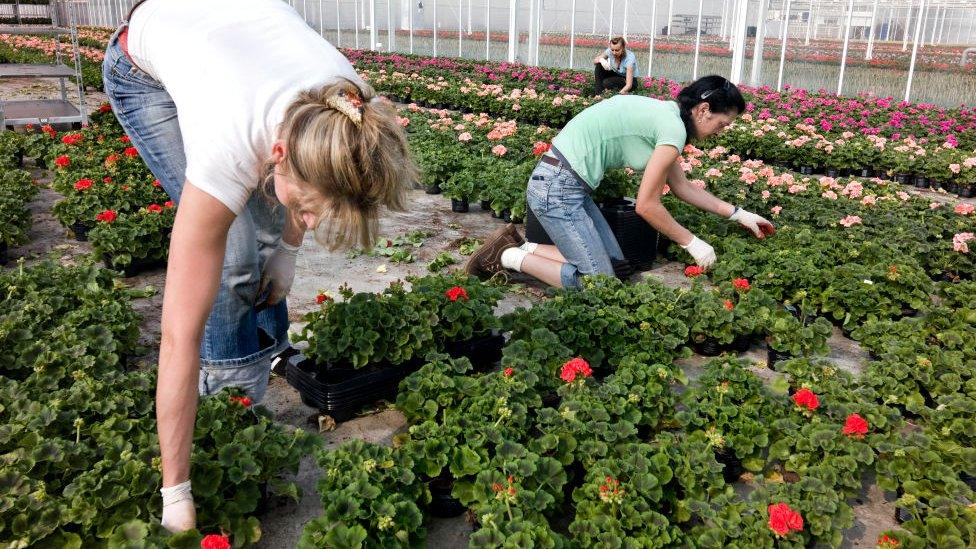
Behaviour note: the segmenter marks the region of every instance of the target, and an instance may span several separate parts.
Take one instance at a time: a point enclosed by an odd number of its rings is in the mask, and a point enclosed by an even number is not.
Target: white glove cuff
[[[164,507],[187,500],[192,501],[191,482],[192,481],[188,480],[180,484],[170,487],[164,487],[160,489]]]
[[[693,235],[693,239],[686,245],[682,245],[681,247],[686,250],[690,248],[697,243],[695,242],[700,240],[698,237]]]
[[[734,209],[731,215],[730,215],[728,219],[730,220],[737,221],[739,216],[745,211],[742,208],[738,206],[734,206]]]
[[[297,255],[298,250],[300,249],[300,245],[298,246],[293,246],[289,244],[282,239],[281,239],[279,243],[279,247],[285,252],[291,255]]]

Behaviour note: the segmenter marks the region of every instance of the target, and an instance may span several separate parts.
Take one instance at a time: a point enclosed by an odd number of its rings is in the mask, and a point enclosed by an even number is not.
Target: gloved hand
[[[757,238],[761,239],[768,235],[775,234],[775,228],[772,223],[763,217],[737,207],[729,219],[735,221],[753,233]]]
[[[606,70],[612,70],[611,66],[608,59],[606,58],[601,58],[600,61],[601,66]]]
[[[275,305],[287,296],[293,284],[297,254],[299,247],[288,244],[282,240],[267,262],[262,278],[259,290],[259,294],[263,293],[266,287],[270,285],[271,289],[266,301],[267,305]]]
[[[713,247],[696,236],[693,236],[693,240],[688,244],[682,247],[694,258],[697,265],[703,268],[709,268],[716,260],[715,252]]]
[[[178,485],[160,490],[163,500],[163,507],[161,525],[169,531],[174,533],[195,528],[195,509],[189,480]]]

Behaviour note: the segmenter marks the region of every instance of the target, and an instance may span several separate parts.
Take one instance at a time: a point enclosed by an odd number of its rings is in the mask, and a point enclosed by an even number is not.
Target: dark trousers
[[[623,76],[611,70],[604,69],[602,65],[598,63],[594,65],[594,77],[595,75],[594,87],[595,94],[601,94],[607,89],[618,91],[622,89],[626,84],[626,76]],[[638,80],[635,76],[631,90],[636,90],[638,86]]]

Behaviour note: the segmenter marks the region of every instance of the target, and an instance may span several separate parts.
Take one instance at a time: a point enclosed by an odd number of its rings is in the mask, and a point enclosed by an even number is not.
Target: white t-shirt
[[[331,82],[340,77],[362,82],[349,61],[333,46],[311,29],[292,7],[280,0],[147,0],[135,10],[130,21],[128,40],[129,54],[138,66],[161,83],[175,102],[187,160],[186,179],[224,204],[236,214],[241,213],[250,195],[259,186],[263,164],[268,158],[285,110],[300,91]]]

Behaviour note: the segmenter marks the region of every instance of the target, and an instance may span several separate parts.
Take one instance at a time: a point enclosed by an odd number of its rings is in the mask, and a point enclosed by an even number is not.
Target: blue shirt
[[[607,58],[611,68],[615,72],[623,76],[626,76],[627,68],[633,66],[633,76],[635,77],[639,76],[639,73],[636,56],[631,50],[627,49],[621,61],[618,66],[616,59],[609,48],[607,48],[604,53]]]

